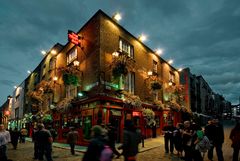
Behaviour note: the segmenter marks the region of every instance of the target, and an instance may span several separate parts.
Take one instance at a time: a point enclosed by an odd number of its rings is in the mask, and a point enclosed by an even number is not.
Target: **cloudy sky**
[[[57,42],[64,44],[67,42],[67,29],[78,31],[83,24],[96,12],[101,9],[109,15],[111,15],[117,11],[121,12],[123,18],[120,23],[125,28],[135,36],[145,33],[148,37],[146,44],[152,49],[161,48],[164,50],[163,58],[167,60],[171,58],[174,59],[173,67],[190,67],[192,73],[203,76],[213,90],[214,91],[221,94],[228,100],[234,104],[238,103],[238,98],[240,95],[240,0],[127,0],[0,0],[0,101],[0,105],[4,102],[9,94],[11,95],[15,85],[19,85],[27,76],[27,70],[33,70],[40,62],[42,58],[40,50],[48,50]]]

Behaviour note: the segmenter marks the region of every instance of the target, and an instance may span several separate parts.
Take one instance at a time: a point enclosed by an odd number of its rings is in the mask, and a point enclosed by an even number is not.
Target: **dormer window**
[[[77,48],[75,48],[71,50],[70,51],[67,55],[67,65],[68,65],[73,62],[73,61],[77,59]]]
[[[120,39],[119,42],[119,47],[120,51],[126,53],[129,57],[134,58],[134,50],[132,45],[126,41],[122,39]]]

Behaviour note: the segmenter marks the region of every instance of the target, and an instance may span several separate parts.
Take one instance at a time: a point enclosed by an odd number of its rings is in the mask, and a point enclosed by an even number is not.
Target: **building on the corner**
[[[12,97],[10,96],[8,96],[6,101],[0,106],[0,124],[3,124],[5,128],[9,128],[9,120],[11,112],[10,109],[11,104],[12,100]]]
[[[52,47],[41,62],[29,76],[25,81],[25,85],[24,114],[31,113],[34,118],[47,114],[51,115],[54,119],[49,124],[59,131],[57,140],[62,142],[66,141],[66,136],[71,126],[75,126],[80,134],[79,144],[87,144],[90,138],[90,130],[93,125],[98,124],[107,124],[111,123],[115,128],[117,132],[117,141],[121,142],[125,119],[131,119],[137,128],[141,129],[143,135],[148,138],[153,136],[160,135],[162,127],[168,123],[168,121],[173,121],[175,125],[181,121],[181,113],[186,113],[191,111],[185,104],[185,100],[182,96],[182,89],[179,82],[179,71],[173,67],[137,38],[130,33],[102,11],[100,9],[78,32],[68,31],[68,36],[69,40],[66,45],[57,44]],[[146,123],[150,121],[143,114],[144,109],[151,109],[155,115],[155,121],[149,127]],[[30,121],[30,127],[34,126]]]

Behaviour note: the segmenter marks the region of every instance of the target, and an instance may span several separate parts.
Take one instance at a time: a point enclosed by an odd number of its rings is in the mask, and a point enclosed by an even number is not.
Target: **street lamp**
[[[117,21],[118,23],[122,18],[120,13],[117,13],[113,15],[113,19]]]
[[[77,67],[79,66],[80,62],[76,60],[73,62],[73,64],[76,68]]]
[[[153,72],[151,71],[149,71],[147,72],[148,76],[152,76],[153,74]]]

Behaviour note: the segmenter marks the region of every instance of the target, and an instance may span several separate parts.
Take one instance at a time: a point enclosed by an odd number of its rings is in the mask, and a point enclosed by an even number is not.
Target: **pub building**
[[[124,126],[125,119],[132,119],[136,127],[140,129],[145,138],[149,138],[161,135],[161,130],[163,126],[167,124],[168,120],[172,120],[175,126],[181,119],[181,108],[178,102],[174,89],[179,86],[179,71],[163,59],[154,51],[148,47],[138,38],[134,36],[120,25],[117,20],[107,15],[103,11],[99,10],[78,32],[68,30],[68,41],[65,45],[57,44],[46,55],[42,61],[27,81],[27,92],[37,90],[36,95],[42,96],[46,94],[47,101],[43,101],[39,104],[34,105],[28,97],[28,104],[35,113],[50,114],[53,118],[52,126],[58,131],[57,141],[62,142],[66,142],[66,136],[71,126],[75,126],[80,136],[78,144],[83,145],[87,145],[90,138],[90,131],[91,127],[97,124],[102,125],[110,124],[115,127],[117,135],[117,142],[121,142]],[[149,126],[147,118],[142,112],[146,109],[151,109],[155,115],[153,124]],[[32,102],[38,98],[39,97],[33,97]],[[37,85],[44,81],[43,86]],[[50,92],[46,87],[48,86],[51,88]]]

